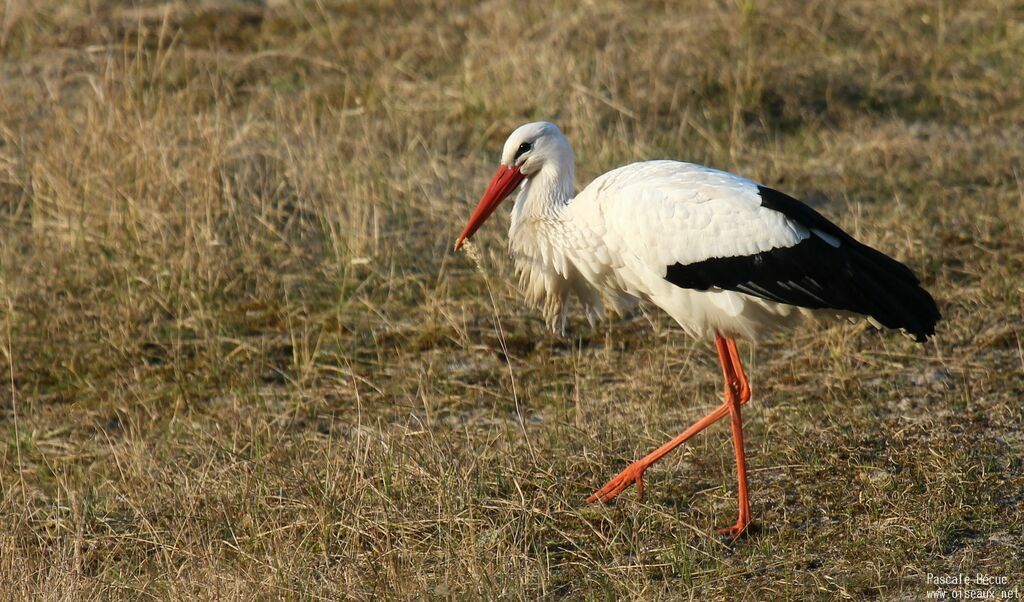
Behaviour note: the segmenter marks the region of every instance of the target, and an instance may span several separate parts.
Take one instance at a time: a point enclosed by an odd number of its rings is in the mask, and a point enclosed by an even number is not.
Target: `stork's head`
[[[557,126],[548,122],[533,122],[521,126],[514,131],[505,142],[499,167],[456,243],[455,247],[457,251],[466,240],[472,236],[494,211],[519,185],[525,179],[532,178],[547,166],[559,167],[568,163],[568,178],[572,179],[573,152],[568,141]]]

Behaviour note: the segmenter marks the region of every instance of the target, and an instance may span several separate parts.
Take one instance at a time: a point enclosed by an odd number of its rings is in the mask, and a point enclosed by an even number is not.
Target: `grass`
[[[117,3],[10,0],[0,7],[0,539],[0,596],[6,599],[237,598],[921,599],[933,588],[926,575],[1003,575],[1024,591],[1024,404],[1024,164],[1024,31],[1021,7],[1005,3],[659,3],[267,2]],[[855,325],[813,326],[747,347],[755,396],[745,415],[756,533],[730,546],[708,534],[735,519],[734,468],[728,428],[714,427],[650,471],[645,501],[629,493],[613,507],[585,507],[580,501],[628,463],[718,404],[717,366],[709,343],[689,340],[657,311],[591,328],[576,314],[568,338],[556,339],[520,301],[504,246],[507,212],[500,212],[476,237],[483,272],[450,249],[513,127],[538,117],[559,122],[576,147],[581,183],[625,161],[671,156],[733,170],[807,199],[857,236],[912,265],[938,299],[945,318],[927,346]]]

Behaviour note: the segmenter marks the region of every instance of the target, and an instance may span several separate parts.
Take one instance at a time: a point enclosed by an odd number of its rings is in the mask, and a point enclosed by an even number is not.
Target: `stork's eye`
[[[517,161],[519,157],[532,149],[532,144],[528,142],[523,142],[518,148],[515,154],[513,161]]]

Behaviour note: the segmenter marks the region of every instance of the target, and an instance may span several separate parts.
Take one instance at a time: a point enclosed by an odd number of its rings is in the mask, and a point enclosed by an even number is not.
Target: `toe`
[[[746,532],[747,525],[738,523],[737,524],[726,528],[717,529],[716,533],[731,539],[737,539]]]

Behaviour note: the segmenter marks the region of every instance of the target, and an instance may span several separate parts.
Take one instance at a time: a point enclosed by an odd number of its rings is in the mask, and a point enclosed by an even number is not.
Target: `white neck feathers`
[[[569,242],[572,225],[566,219],[567,209],[574,195],[574,169],[572,152],[569,148],[568,161],[547,163],[536,173],[526,180],[515,201],[509,235],[509,248],[515,260],[521,286],[528,301],[542,310],[548,326],[557,331],[564,331],[568,296],[576,279]]]

